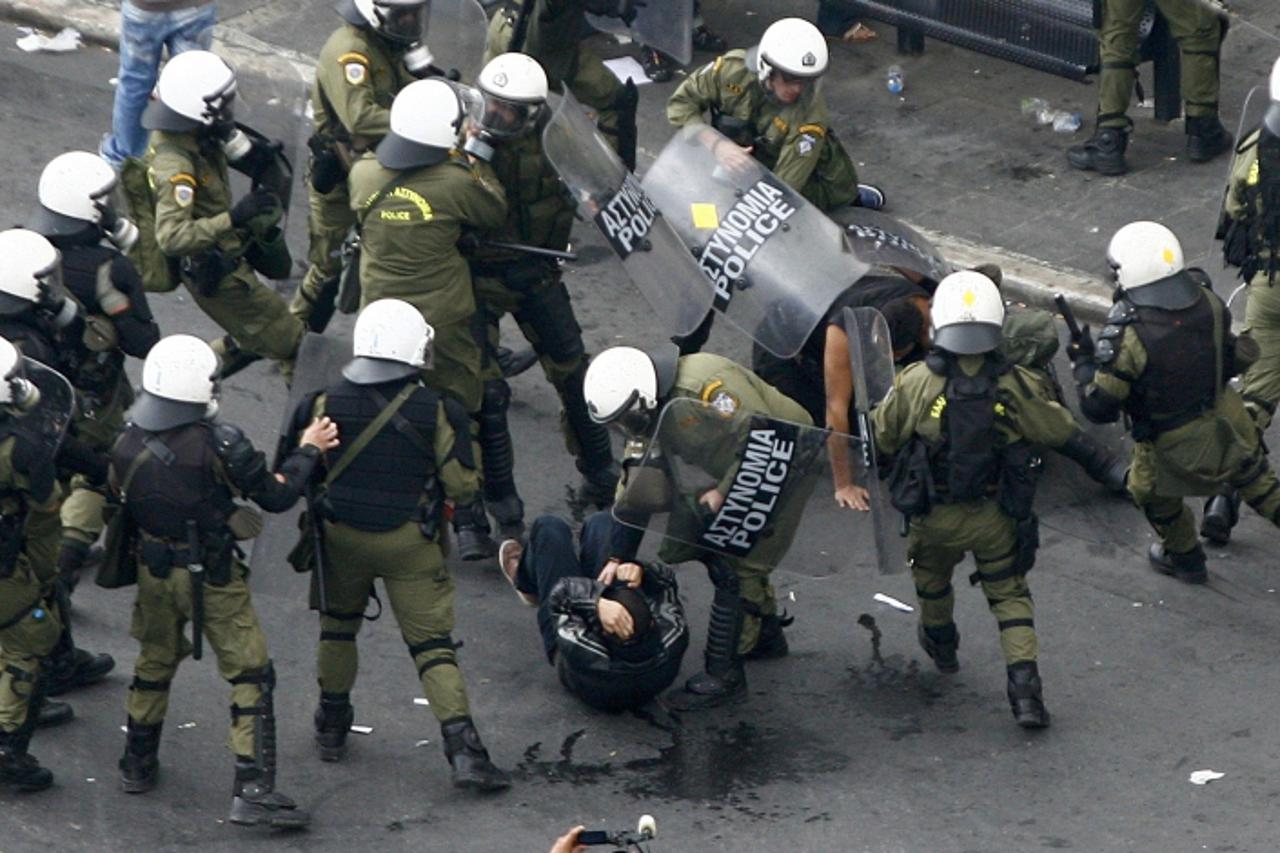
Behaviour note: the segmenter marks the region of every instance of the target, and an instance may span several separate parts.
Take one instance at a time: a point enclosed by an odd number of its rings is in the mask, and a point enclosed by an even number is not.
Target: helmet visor
[[[379,32],[390,40],[406,45],[425,40],[426,3],[411,5],[390,5],[376,2],[375,9],[380,22]]]
[[[103,229],[110,231],[120,219],[126,217],[128,209],[123,190],[117,179],[92,196],[91,200],[100,215],[99,222]]]
[[[542,109],[542,103],[525,103],[508,100],[486,92],[483,96],[482,110],[478,123],[480,128],[494,138],[501,139],[515,138],[524,134],[534,126]]]
[[[236,85],[234,77],[222,89],[204,97],[205,109],[203,116],[205,123],[216,126],[231,126],[234,122],[234,103],[236,95]]]

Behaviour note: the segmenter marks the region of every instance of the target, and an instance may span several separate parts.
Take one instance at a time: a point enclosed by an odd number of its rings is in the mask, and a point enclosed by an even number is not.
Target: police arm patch
[[[362,54],[355,52],[348,52],[339,57],[338,61],[343,67],[344,77],[349,85],[361,85],[367,80],[369,59]]]
[[[737,411],[740,404],[738,399],[731,393],[723,388],[723,382],[718,379],[709,383],[702,389],[701,396],[702,401],[706,403],[722,417],[731,418]]]
[[[194,177],[187,173],[179,173],[169,179],[173,187],[173,196],[176,203],[183,208],[189,207],[194,202],[196,181]]]

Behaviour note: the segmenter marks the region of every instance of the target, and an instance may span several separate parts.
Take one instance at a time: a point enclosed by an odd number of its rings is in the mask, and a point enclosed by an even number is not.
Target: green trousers
[[[954,595],[951,576],[968,551],[973,554],[984,594],[1000,631],[1000,642],[1007,664],[1037,660],[1037,638],[1034,627],[1034,607],[1025,574],[1011,572],[1015,554],[1015,523],[992,499],[936,506],[929,514],[911,521],[908,538],[908,555],[921,612],[921,622],[927,628],[941,627],[953,623]]]
[[[1173,35],[1179,43],[1181,58],[1181,90],[1188,118],[1218,115],[1220,22],[1214,14],[1193,0],[1156,0],[1156,5],[1168,22]],[[1099,34],[1101,66],[1097,123],[1099,127],[1129,128],[1132,124],[1126,115],[1137,74],[1140,22],[1145,9],[1145,0],[1103,0],[1103,22]]]
[[[242,261],[236,271],[222,280],[212,295],[202,295],[197,288],[187,285],[193,299],[201,309],[233,338],[242,350],[281,362],[290,369],[305,330],[303,323],[290,313],[288,306],[276,292],[262,283],[246,263]]]
[[[168,708],[170,684],[181,662],[193,650],[183,631],[192,614],[190,573],[184,568],[174,568],[165,580],[154,578],[145,566],[138,567],[138,589],[132,616],[131,635],[141,643],[125,708],[132,719],[147,726],[163,722]],[[233,579],[224,586],[204,585],[203,634],[217,661],[219,675],[231,684],[232,717],[228,745],[235,755],[247,757],[255,755],[254,716],[235,713],[235,709],[248,710],[257,706],[263,692],[258,682],[236,683],[237,678],[261,672],[269,663],[267,644],[252,603],[245,566],[237,561],[232,570]]]
[[[1251,337],[1260,345],[1260,357],[1243,375],[1241,392],[1246,408],[1262,433],[1269,427],[1280,399],[1280,282],[1269,286],[1266,271],[1256,274],[1249,287],[1246,314],[1246,324]]]
[[[41,659],[52,652],[63,629],[54,609],[44,603],[45,585],[33,569],[31,561],[22,554],[11,577],[0,580],[0,625],[7,626],[0,629],[0,732],[13,733],[27,722],[29,702],[40,673]]]
[[[415,521],[386,532],[367,532],[336,522],[324,525],[328,564],[326,589],[328,609],[320,618],[320,639],[317,655],[317,677],[322,693],[350,693],[358,674],[357,636],[375,580],[381,578],[386,595],[419,676],[423,693],[438,721],[446,722],[469,716],[469,704],[452,639],[454,588],[439,543],[425,539]]]
[[[346,181],[340,181],[329,194],[320,194],[308,185],[309,195],[309,233],[308,270],[289,306],[290,312],[306,324],[316,305],[335,298],[338,278],[342,267],[340,251],[348,230],[355,222],[355,213],[351,209]]]

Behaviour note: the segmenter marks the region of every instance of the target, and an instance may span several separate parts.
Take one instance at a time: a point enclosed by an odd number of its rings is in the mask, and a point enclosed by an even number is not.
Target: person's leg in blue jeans
[[[139,157],[146,152],[148,133],[141,125],[140,118],[155,85],[164,48],[168,47],[170,55],[192,49],[208,49],[212,42],[213,27],[217,17],[216,5],[212,4],[167,13],[143,11],[125,0],[122,4],[118,79],[113,108],[111,132],[104,137],[99,150],[100,155],[117,168],[129,157]]]
[[[607,555],[611,519],[606,511],[592,515],[583,528],[581,551],[576,547],[571,529],[567,523],[554,515],[542,515],[532,523],[516,576],[516,587],[520,591],[538,598],[538,622],[549,661],[555,648],[557,617],[549,611],[546,603],[551,591],[562,578],[577,576],[596,577]]]

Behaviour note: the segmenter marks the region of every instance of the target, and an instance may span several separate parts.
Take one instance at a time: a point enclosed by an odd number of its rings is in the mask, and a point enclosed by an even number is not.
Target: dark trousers
[[[539,602],[537,618],[548,660],[554,663],[557,617],[548,610],[547,602],[551,591],[560,580],[567,577],[582,576],[595,578],[609,556],[610,537],[613,520],[607,510],[590,515],[582,529],[580,543],[575,544],[572,530],[566,522],[553,515],[542,515],[533,522],[516,577],[517,588],[524,593],[537,596]]]

